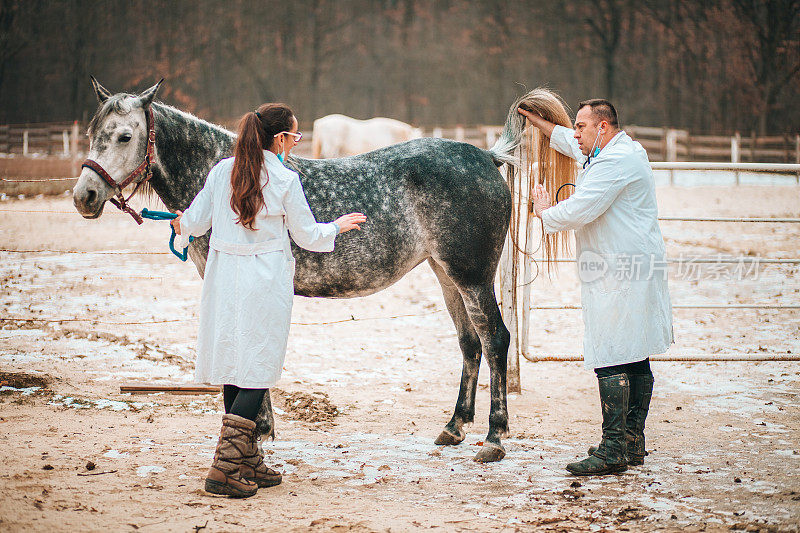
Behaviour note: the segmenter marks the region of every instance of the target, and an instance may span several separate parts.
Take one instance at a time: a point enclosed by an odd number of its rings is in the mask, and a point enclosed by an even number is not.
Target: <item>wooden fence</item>
[[[800,134],[791,134],[758,137],[754,135],[743,136],[738,133],[733,136],[691,135],[687,130],[636,126],[629,126],[624,129],[633,139],[641,143],[646,150],[651,161],[708,161],[731,162],[800,163]],[[437,137],[443,137],[466,142],[485,148],[493,144],[502,131],[502,126],[482,126],[467,128],[463,127],[437,128],[425,131],[426,135]]]
[[[83,134],[87,127],[77,122],[66,123],[9,124],[0,126],[0,153],[27,156],[49,156],[74,158],[88,151],[88,138]]]
[[[631,137],[640,142],[647,151],[651,161],[694,161],[800,163],[800,135],[794,134],[771,136],[740,135],[724,136],[692,135],[685,130],[636,126],[630,126],[624,129]],[[0,154],[27,157],[52,157],[82,159],[88,149],[88,140],[85,134],[86,125],[76,122],[0,125]],[[483,148],[490,147],[501,133],[502,126],[488,126],[466,127],[455,126],[451,127],[438,127],[424,130],[425,136],[442,137],[470,143]],[[310,141],[312,135],[308,132],[305,138]]]

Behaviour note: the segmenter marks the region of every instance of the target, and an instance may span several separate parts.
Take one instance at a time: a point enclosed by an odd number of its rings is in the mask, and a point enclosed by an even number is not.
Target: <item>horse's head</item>
[[[146,155],[148,135],[146,111],[153,101],[161,82],[137,95],[122,93],[112,94],[91,77],[92,84],[100,105],[89,125],[90,148],[87,158],[100,165],[116,183],[120,183],[141,164]],[[114,195],[116,190],[99,175],[97,171],[84,167],[73,190],[73,202],[78,212],[86,218],[96,218],[101,215],[106,201]],[[145,178],[143,173],[135,182]]]

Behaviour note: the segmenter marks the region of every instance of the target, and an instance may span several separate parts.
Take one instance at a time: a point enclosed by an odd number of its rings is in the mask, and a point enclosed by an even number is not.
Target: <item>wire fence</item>
[[[652,360],[677,361],[800,361],[800,355],[786,354],[775,354],[741,353],[743,354],[685,354],[652,356]],[[105,325],[144,325],[193,321],[195,317],[146,321],[108,322],[89,317],[44,318],[40,317],[0,317],[0,322],[28,322],[51,323],[86,322]],[[667,263],[673,264],[696,263],[731,263],[740,264],[744,262],[764,264],[789,265],[800,264],[800,258],[784,258],[778,259],[743,256],[736,258],[720,256],[716,257],[692,257],[666,258]],[[45,254],[130,255],[171,255],[166,251],[112,250],[80,250],[39,248],[23,249],[1,248],[0,252],[27,254]],[[665,221],[735,223],[800,223],[800,218],[726,217],[707,217],[661,216],[658,220]],[[706,304],[702,305],[673,305],[673,309],[702,310],[700,309],[733,310],[795,310],[800,309],[800,305],[744,304]],[[411,317],[420,317],[442,312],[442,308],[422,313],[414,313],[377,317],[354,317],[329,321],[307,322],[292,322],[293,326],[313,326],[338,324],[377,320],[387,320]],[[581,361],[583,356],[571,354],[552,354],[542,355],[523,353],[528,361]],[[73,214],[73,211],[10,209],[0,209],[1,213]],[[583,309],[578,305],[543,305],[528,307],[533,310],[572,310]],[[0,178],[1,181],[16,182],[64,181],[76,178],[16,179]],[[560,263],[576,262],[575,257],[555,260]]]
[[[48,178],[18,177],[20,178],[9,179],[11,178],[0,178],[0,181],[4,182],[13,183],[21,183],[44,182],[67,181],[73,180],[77,180],[77,177]]]
[[[83,322],[90,322],[94,325],[147,325],[190,321],[197,320],[197,317],[192,317],[173,319],[166,319],[146,321],[104,321],[89,317],[84,318],[76,317],[61,318],[27,317],[0,316],[0,323],[5,322],[19,322],[54,323]],[[353,315],[349,318],[328,321],[306,322],[291,322],[292,325],[305,326],[310,326],[327,325],[368,321],[397,319],[401,318],[420,317],[443,312],[443,309],[435,309],[427,312],[419,313],[400,314],[388,316],[366,317],[356,317]]]
[[[759,309],[800,309],[800,305],[747,304],[705,304],[703,305],[673,305],[672,309]],[[578,310],[583,308],[579,305],[563,305],[559,306],[551,305],[543,306],[531,306],[530,309],[539,310]]]
[[[756,353],[747,352],[745,353],[730,353],[708,354],[701,353],[693,354],[674,354],[652,355],[648,358],[653,361],[696,362],[717,362],[740,361],[754,362],[775,361],[800,361],[800,354],[790,354]],[[583,361],[582,356],[573,354],[535,354],[525,358],[532,362],[560,362]]]

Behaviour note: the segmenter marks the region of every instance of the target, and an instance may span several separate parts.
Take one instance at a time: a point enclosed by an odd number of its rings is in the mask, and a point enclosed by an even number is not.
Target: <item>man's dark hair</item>
[[[607,121],[610,125],[619,128],[619,123],[617,113],[613,105],[607,100],[598,98],[582,101],[578,104],[578,110],[586,106],[591,107],[592,115],[598,119]]]

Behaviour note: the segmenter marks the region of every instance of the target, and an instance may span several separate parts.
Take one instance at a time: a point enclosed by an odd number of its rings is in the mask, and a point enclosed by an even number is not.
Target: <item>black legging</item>
[[[227,414],[232,414],[246,418],[250,420],[255,421],[263,401],[267,389],[258,389],[240,388],[234,385],[225,384],[223,387],[223,397],[225,412]]]
[[[630,363],[599,368],[594,369],[598,378],[602,378],[623,373],[630,375],[652,375],[649,362],[649,358],[645,358],[644,360]]]

